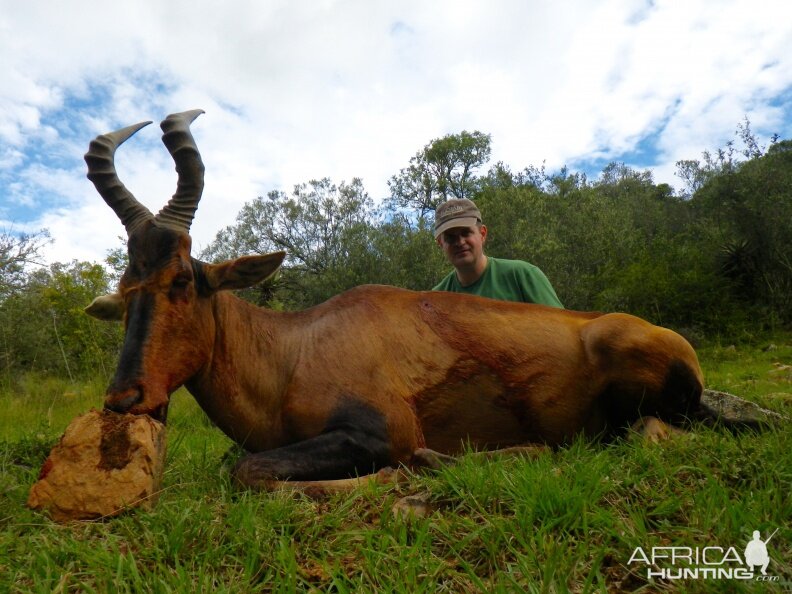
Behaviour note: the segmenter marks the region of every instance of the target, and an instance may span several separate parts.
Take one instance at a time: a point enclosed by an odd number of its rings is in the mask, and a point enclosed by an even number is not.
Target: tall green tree
[[[373,203],[363,187],[361,180],[356,178],[350,184],[342,183],[337,186],[329,178],[296,185],[291,195],[278,191],[273,191],[244,205],[237,217],[236,224],[218,233],[215,242],[205,250],[204,256],[215,260],[228,258],[245,253],[264,253],[281,249],[287,252],[286,264],[313,274],[320,274],[345,254],[350,236],[355,230],[367,226],[373,215]]]
[[[0,301],[14,291],[23,286],[29,269],[31,265],[43,265],[41,259],[41,250],[50,240],[48,232],[44,230],[28,234],[24,233],[15,233],[10,230],[0,230]]]
[[[349,184],[336,185],[326,179],[298,185],[290,196],[280,192],[270,192],[265,199],[260,197],[243,206],[235,224],[221,231],[201,256],[211,260],[227,259],[249,253],[263,253],[283,248],[288,254],[279,277],[269,286],[245,292],[243,296],[259,304],[297,310],[317,304],[343,291],[362,284],[388,284],[413,289],[428,289],[436,283],[445,268],[442,257],[435,245],[429,222],[391,211],[384,212],[376,208],[358,179]]]
[[[792,214],[792,150],[786,150],[790,143],[779,143],[763,154],[742,163],[732,171],[713,177],[693,197],[692,202],[702,220],[706,220],[714,232],[714,239],[720,250],[720,272],[732,282],[733,289],[745,302],[762,305],[782,320],[792,320]]]
[[[0,357],[7,380],[25,372],[37,372],[73,378],[107,377],[112,369],[120,344],[122,328],[120,324],[102,323],[86,315],[82,309],[97,295],[109,292],[109,275],[101,265],[75,261],[69,264],[56,263],[47,268],[41,268],[29,274],[23,286],[5,299],[0,310]]]
[[[676,162],[676,175],[685,183],[681,193],[685,198],[690,198],[711,181],[718,176],[736,172],[745,160],[757,159],[773,148],[779,138],[779,134],[773,134],[770,138],[769,146],[763,145],[751,128],[750,120],[746,116],[742,122],[738,124],[734,135],[740,140],[740,147],[735,140],[728,141],[725,146],[712,151],[707,150],[703,151],[701,160],[695,159],[680,160]]]
[[[391,194],[389,202],[392,209],[408,209],[417,211],[420,217],[433,212],[439,204],[451,198],[469,198],[476,189],[475,171],[489,160],[491,153],[491,136],[477,131],[471,132],[463,131],[457,134],[451,134],[433,140],[411,158],[408,166],[392,177],[388,183]]]
[[[369,236],[376,214],[372,202],[359,179],[337,185],[327,178],[297,185],[291,195],[273,190],[265,197],[259,197],[243,206],[234,225],[222,230],[201,256],[213,260],[229,259],[244,254],[285,250],[287,254],[284,267],[274,289],[267,287],[253,299],[258,302],[281,301],[287,307],[298,307],[315,304],[359,282],[358,276],[352,273],[349,263],[365,254],[370,240]]]

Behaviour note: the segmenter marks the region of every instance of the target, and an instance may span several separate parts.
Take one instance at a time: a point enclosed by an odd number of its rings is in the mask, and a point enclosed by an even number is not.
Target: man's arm
[[[560,308],[564,307],[547,277],[538,267],[528,264],[521,268],[519,275],[520,289],[524,293],[526,301]]]

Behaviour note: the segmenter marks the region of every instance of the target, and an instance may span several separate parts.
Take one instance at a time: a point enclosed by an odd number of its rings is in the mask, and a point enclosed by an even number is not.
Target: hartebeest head
[[[99,136],[92,142],[85,157],[89,178],[105,201],[119,217],[127,231],[129,264],[120,281],[117,293],[96,298],[86,311],[95,317],[106,320],[124,320],[126,333],[118,367],[106,394],[105,407],[116,411],[150,415],[165,420],[170,394],[209,364],[215,330],[211,307],[212,296],[219,290],[244,288],[266,279],[278,269],[285,255],[283,251],[261,256],[248,256],[218,264],[203,263],[191,257],[191,241],[189,230],[204,186],[204,167],[189,125],[203,110],[194,110],[170,115],[161,123],[163,142],[174,159],[178,176],[177,191],[161,211],[155,216],[131,194],[120,181],[115,170],[114,155],[118,146],[150,122],[144,122]]]

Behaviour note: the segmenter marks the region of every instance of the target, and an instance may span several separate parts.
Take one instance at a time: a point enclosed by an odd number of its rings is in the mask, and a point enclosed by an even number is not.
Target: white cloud
[[[50,258],[101,258],[123,229],[84,177],[82,155],[93,135],[142,120],[163,118],[170,111],[200,107],[207,111],[193,126],[207,168],[206,189],[192,229],[196,246],[206,246],[220,228],[231,223],[243,203],[274,188],[290,191],[294,184],[329,175],[336,182],[361,176],[372,197],[384,197],[388,180],[430,139],[466,128],[493,134],[493,161],[502,160],[516,170],[545,160],[550,168],[586,160],[615,158],[632,150],[645,137],[657,133],[655,179],[680,185],[672,176],[674,161],[723,144],[746,113],[759,133],[792,135],[791,108],[777,105],[777,98],[792,87],[792,9],[785,0],[661,1],[622,0],[524,3],[516,0],[385,3],[360,0],[313,3],[186,0],[105,4],[76,0],[66,10],[53,0],[29,3],[0,0],[0,196],[0,216],[6,217],[13,201],[42,207],[41,215],[26,225],[48,227],[55,241]],[[119,149],[117,162],[121,179],[155,213],[175,189],[175,172],[154,125]]]

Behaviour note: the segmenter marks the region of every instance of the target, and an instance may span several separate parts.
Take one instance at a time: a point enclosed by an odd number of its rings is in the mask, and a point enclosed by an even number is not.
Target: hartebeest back
[[[427,447],[451,454],[468,442],[481,449],[533,442],[560,444],[581,433],[593,435],[614,432],[647,414],[673,422],[696,410],[704,384],[694,349],[678,334],[626,314],[594,314],[438,292],[414,292],[386,286],[360,286],[313,308],[287,314],[255,307],[227,291],[258,283],[276,272],[284,257],[283,251],[210,265],[192,258],[189,228],[202,191],[204,169],[189,127],[199,110],[169,116],[162,124],[164,142],[175,160],[179,180],[176,195],[154,216],[119,181],[112,161],[116,148],[145,124],[139,124],[96,138],[86,156],[90,180],[127,229],[129,262],[116,294],[97,298],[86,311],[103,319],[124,319],[126,332],[119,364],[106,395],[106,408],[165,418],[170,394],[184,384],[218,427],[250,452],[235,469],[239,481],[258,486],[273,478],[312,479],[337,478],[410,461],[416,449]]]

